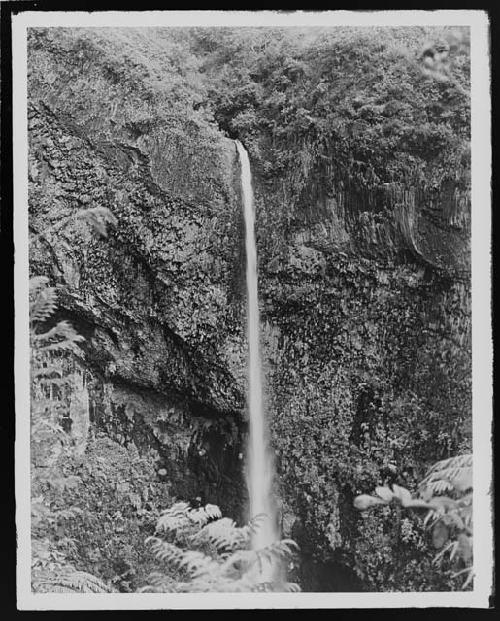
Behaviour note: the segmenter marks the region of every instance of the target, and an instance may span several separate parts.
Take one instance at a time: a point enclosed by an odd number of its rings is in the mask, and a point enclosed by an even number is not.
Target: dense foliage
[[[266,516],[257,516],[247,525],[239,527],[229,518],[223,517],[217,506],[211,505],[194,509],[181,502],[173,505],[162,513],[157,523],[155,536],[148,538],[156,556],[165,566],[164,572],[156,572],[150,576],[150,584],[142,588],[143,592],[238,592],[299,591],[298,585],[286,581],[288,566],[298,547],[292,540],[281,540],[255,551],[251,546],[252,537]]]
[[[86,387],[82,351],[79,346],[84,340],[66,320],[54,322],[53,317],[58,306],[57,289],[49,286],[47,277],[33,277],[30,282],[31,408],[32,563],[34,591],[61,591],[99,592],[112,590],[131,591],[136,580],[147,574],[152,558],[142,543],[154,523],[158,503],[165,500],[164,486],[150,479],[155,466],[155,453],[139,455],[134,444],[124,447],[90,427],[88,392]],[[116,222],[109,210],[92,208],[78,213],[77,217],[87,223],[92,231],[102,236],[107,234],[107,223]]]
[[[295,556],[297,545],[291,540],[283,540],[259,550],[251,550],[251,539],[264,516],[258,516],[246,526],[238,527],[232,519],[222,517],[219,508],[213,505],[193,509],[181,501],[160,512],[159,507],[167,500],[164,484],[150,480],[157,456],[152,450],[140,455],[135,444],[122,446],[101,432],[89,428],[88,396],[75,360],[83,356],[78,344],[84,340],[67,321],[60,321],[46,330],[41,327],[51,320],[57,308],[57,289],[49,286],[47,277],[35,277],[30,282],[31,390],[31,465],[32,501],[31,505],[32,587],[35,593],[110,592],[186,592],[297,591],[299,586],[286,581],[288,562]],[[93,211],[80,214],[101,234],[106,235],[106,227]],[[273,572],[264,576],[261,569],[267,565]],[[103,210],[102,216],[108,221],[113,219]]]
[[[419,486],[419,497],[414,499],[407,489],[394,484],[392,490],[384,486],[376,487],[376,496],[364,495],[357,496],[354,500],[354,506],[362,512],[380,505],[389,505],[393,502],[407,510],[426,510],[427,514],[422,524],[431,526],[432,531],[432,543],[434,548],[440,550],[434,558],[434,563],[442,567],[447,554],[450,562],[456,559],[452,566],[454,573],[448,567],[447,570],[453,579],[460,575],[465,575],[462,589],[472,584],[473,574],[472,558],[473,554],[472,487],[472,455],[467,454],[437,462],[430,470]],[[454,498],[443,494],[443,492],[452,492]],[[397,518],[401,519],[400,511]]]
[[[449,180],[458,181],[462,189],[468,188],[469,140],[470,129],[468,85],[469,81],[468,32],[449,29],[375,29],[337,28],[318,33],[303,31],[289,33],[285,29],[270,33],[265,29],[194,34],[195,50],[209,53],[203,67],[214,85],[209,92],[219,124],[245,141],[264,180],[275,187],[286,183],[283,218],[290,220],[324,195],[331,195],[347,185],[357,192],[396,183],[421,187],[436,192]],[[448,51],[447,74],[437,80],[422,61],[423,43],[429,39],[440,42]]]
[[[66,321],[62,321],[46,331],[37,328],[52,316],[56,307],[56,290],[48,287],[46,278],[40,277],[30,280],[30,330],[31,362],[31,471],[32,513],[31,517],[32,537],[32,578],[34,591],[107,591],[107,585],[91,574],[77,570],[70,561],[71,552],[76,550],[75,542],[64,530],[64,523],[74,518],[81,510],[65,502],[54,503],[54,499],[62,500],[65,494],[79,482],[78,477],[62,469],[74,453],[80,453],[81,445],[74,445],[64,427],[70,420],[68,403],[69,395],[76,395],[75,377],[67,373],[67,352],[78,353],[77,343],[83,340]],[[86,443],[86,437],[80,438],[80,442]]]

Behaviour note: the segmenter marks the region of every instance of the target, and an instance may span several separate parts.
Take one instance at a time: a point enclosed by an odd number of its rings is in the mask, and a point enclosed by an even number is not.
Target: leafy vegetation
[[[80,509],[66,505],[55,507],[50,501],[49,490],[61,496],[79,481],[75,476],[63,474],[62,465],[74,453],[71,441],[63,426],[68,415],[64,403],[74,377],[65,372],[66,352],[78,353],[78,343],[83,340],[66,321],[59,322],[52,328],[42,332],[36,328],[52,316],[56,308],[56,290],[47,286],[47,279],[42,276],[30,280],[30,341],[32,357],[31,364],[31,451],[32,471],[31,475],[32,493],[32,569],[33,591],[38,592],[57,591],[106,592],[110,590],[104,582],[89,573],[76,570],[68,561],[68,552],[74,545],[74,541],[63,534],[56,542],[50,536],[50,531],[57,528],[64,521],[73,518]]]
[[[262,521],[262,516],[258,516],[246,526],[238,527],[232,519],[222,516],[218,508],[212,504],[192,510],[187,503],[180,502],[175,504],[162,513],[157,523],[155,536],[150,537],[148,541],[159,561],[165,564],[164,572],[156,572],[150,576],[150,584],[142,588],[142,592],[209,592],[290,591],[300,590],[297,584],[286,582],[287,564],[295,555],[298,546],[291,540],[282,540],[258,550],[251,549],[251,537]]]
[[[283,540],[260,550],[250,550],[252,533],[259,527],[259,520],[239,528],[232,519],[222,517],[219,508],[213,505],[192,509],[185,502],[178,502],[159,514],[158,506],[166,498],[161,485],[150,482],[155,463],[152,453],[140,456],[134,444],[122,447],[101,432],[75,435],[73,428],[86,413],[70,407],[78,392],[77,371],[67,372],[72,362],[67,355],[82,356],[78,344],[84,340],[67,321],[60,321],[47,330],[40,329],[55,313],[57,306],[57,289],[48,286],[47,277],[33,277],[30,282],[30,314],[32,394],[32,517],[32,589],[38,593],[94,593],[135,591],[150,571],[149,584],[139,589],[144,592],[185,592],[296,591],[300,587],[281,578],[286,574],[286,561],[294,556],[297,546],[292,540]],[[157,517],[155,533],[147,538],[151,553],[143,546],[142,537]],[[262,568],[266,566],[273,567],[273,575],[262,578]],[[166,566],[163,572],[152,572],[159,562]]]
[[[442,567],[444,559],[448,554],[451,567],[448,571],[452,578],[464,575],[463,589],[472,584],[473,576],[472,554],[473,542],[472,501],[472,454],[466,454],[440,461],[433,465],[419,485],[419,497],[413,498],[411,493],[405,488],[394,484],[391,489],[385,485],[375,488],[376,496],[360,495],[354,499],[354,506],[362,512],[380,505],[389,505],[393,503],[405,509],[428,510],[422,525],[432,530],[432,544],[434,548],[440,550],[434,558],[434,563]],[[453,496],[443,495],[442,492],[451,492]]]
[[[31,408],[32,578],[34,592],[109,592],[113,590],[131,590],[131,580],[135,579],[134,564],[147,570],[148,554],[141,554],[148,523],[156,501],[164,496],[160,485],[151,482],[151,473],[154,468],[154,454],[140,456],[134,446],[124,448],[90,428],[88,395],[84,380],[83,353],[80,345],[84,340],[66,320],[54,322],[53,317],[57,308],[57,288],[48,286],[48,278],[41,276],[30,279]],[[106,235],[106,223],[115,221],[111,213],[104,208],[87,210],[77,215],[99,235]]]
[[[403,183],[437,188],[456,170],[462,157],[466,157],[469,136],[468,55],[468,36],[466,30],[404,28],[378,29],[335,28],[317,32],[258,29],[194,34],[195,49],[210,49],[204,68],[214,84],[210,92],[219,124],[230,132],[244,138],[265,180],[280,186],[282,177],[287,185],[285,206],[288,216],[322,193],[330,194],[345,183],[358,188],[372,188],[384,183]],[[427,38],[448,49],[447,62],[435,58],[436,68],[431,71],[423,43]]]

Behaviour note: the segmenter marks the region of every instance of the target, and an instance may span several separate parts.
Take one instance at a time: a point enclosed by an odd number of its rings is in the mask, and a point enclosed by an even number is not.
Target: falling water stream
[[[246,251],[247,263],[246,270],[247,292],[248,369],[248,387],[249,435],[247,459],[247,483],[249,492],[250,512],[251,518],[264,513],[266,517],[252,540],[252,549],[259,549],[279,540],[275,503],[272,491],[274,465],[269,446],[269,433],[265,415],[262,384],[262,374],[259,339],[259,313],[257,279],[257,255],[255,237],[255,216],[250,163],[247,151],[240,142],[236,140],[241,166],[242,193],[246,233]]]

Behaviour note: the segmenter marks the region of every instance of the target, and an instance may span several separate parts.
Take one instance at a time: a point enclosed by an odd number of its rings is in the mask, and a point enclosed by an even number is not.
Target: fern
[[[68,477],[63,475],[63,464],[71,453],[71,437],[64,431],[62,423],[69,410],[68,396],[73,386],[73,376],[67,372],[73,361],[67,354],[82,355],[78,344],[84,340],[67,321],[61,321],[45,332],[42,325],[54,315],[57,303],[56,287],[49,287],[49,279],[43,276],[30,279],[30,288],[31,399],[32,521],[32,534],[33,588],[36,592],[110,592],[110,588],[98,578],[89,573],[78,571],[65,563],[65,553],[58,549],[64,538],[59,538],[57,544],[53,544],[45,535],[52,526],[61,520],[70,519],[80,510],[75,507],[56,511],[45,497],[47,490],[57,490],[61,494],[78,483],[78,477]]]
[[[472,487],[472,469],[473,461],[472,454],[465,454],[440,461],[433,465],[419,485],[419,489],[429,494],[439,494],[445,491],[455,490],[459,492],[463,492]]]
[[[31,417],[32,511],[32,587],[35,592],[88,593],[105,593],[114,592],[112,588],[93,574],[78,570],[68,564],[68,559],[76,555],[75,541],[69,537],[61,536],[59,530],[60,524],[72,520],[80,510],[77,506],[59,510],[51,501],[55,495],[60,498],[82,481],[78,476],[66,476],[65,467],[68,457],[73,457],[78,446],[74,446],[75,434],[67,434],[62,424],[74,416],[73,400],[75,384],[74,377],[75,356],[82,358],[83,352],[79,345],[85,340],[68,321],[60,321],[48,329],[45,324],[51,319],[56,311],[58,301],[57,288],[49,286],[49,279],[45,276],[37,276],[29,280],[29,304],[31,363]],[[61,230],[71,223],[81,221],[100,236],[106,236],[108,225],[117,223],[115,216],[106,208],[96,207],[82,210],[65,218],[60,218],[53,226],[34,236],[30,235],[30,244],[42,238],[50,244],[50,237],[56,238],[58,243],[65,245]],[[53,539],[57,527],[57,537]]]
[[[282,559],[291,558],[297,550],[297,545],[293,540],[285,539],[274,543],[256,551],[256,555],[261,559],[272,561],[276,559]]]
[[[46,436],[40,437],[40,429],[52,430],[55,435],[65,437],[61,425],[61,417],[67,413],[63,397],[70,390],[73,377],[66,372],[72,361],[67,357],[68,352],[81,358],[83,352],[78,345],[85,339],[76,332],[69,322],[61,321],[48,330],[40,332],[40,326],[54,314],[57,300],[56,289],[48,286],[48,279],[44,277],[35,277],[30,280],[30,320],[32,419],[32,446],[48,442]]]
[[[30,280],[30,304],[29,308],[30,324],[30,334],[31,346],[35,354],[42,355],[48,352],[56,352],[66,350],[76,353],[80,351],[76,344],[83,341],[84,337],[76,332],[69,322],[63,320],[59,322],[49,330],[42,333],[37,332],[37,327],[52,317],[57,307],[57,288],[48,286],[48,277],[35,277]]]
[[[47,239],[48,236],[59,232],[68,225],[76,221],[81,220],[90,227],[92,231],[103,237],[107,237],[107,226],[110,224],[116,226],[117,220],[113,213],[108,208],[102,207],[91,207],[93,208],[82,209],[77,212],[59,220],[55,223],[45,229],[45,230],[30,237],[30,243],[35,243],[41,239]]]
[[[37,344],[39,353],[58,352],[69,351],[81,357],[81,351],[77,344],[85,340],[83,336],[79,335],[67,321],[61,321],[49,331],[43,334],[33,335],[32,342]]]
[[[166,569],[166,573],[156,572],[150,576],[149,584],[142,588],[141,592],[205,592],[291,591],[299,590],[298,585],[278,580],[271,582],[262,580],[262,567],[281,567],[294,556],[298,546],[291,540],[280,541],[259,550],[248,550],[252,534],[259,528],[263,515],[239,528],[231,518],[222,517],[218,507],[211,505],[192,510],[187,503],[179,502],[163,512],[157,522],[156,535],[146,539],[156,557]],[[166,541],[164,537],[173,538],[176,543]],[[177,579],[172,578],[171,571],[176,572]]]
[[[151,544],[152,550],[158,559],[174,567],[179,570],[183,570],[188,574],[194,577],[201,574],[207,573],[217,567],[212,558],[201,552],[190,550],[186,551],[170,543],[156,537],[150,537],[145,541]]]
[[[252,536],[257,531],[264,516],[256,516],[250,523],[241,527],[237,527],[235,522],[231,519],[226,517],[215,521],[208,524],[192,537],[193,544],[210,543],[219,551],[232,551],[239,548],[249,546]]]
[[[45,321],[53,315],[57,306],[57,295],[55,287],[48,287],[48,278],[44,277],[36,277],[30,280],[30,319],[31,323]]]
[[[221,517],[221,513],[218,507],[209,504],[204,507],[193,509],[185,502],[177,502],[171,507],[163,512],[158,521],[156,528],[156,532],[173,533],[184,530],[188,527],[195,526],[199,527],[202,526],[212,519]]]
[[[461,588],[465,589],[471,582],[473,578],[472,553],[473,543],[472,497],[472,465],[473,459],[471,454],[466,454],[439,461],[433,465],[418,486],[420,498],[412,498],[411,493],[404,488],[394,485],[392,490],[382,486],[375,488],[376,496],[364,494],[356,497],[353,504],[359,510],[364,511],[379,505],[386,505],[396,502],[407,508],[428,510],[424,520],[424,526],[431,530],[433,547],[440,550],[434,558],[434,564],[439,565],[447,555],[451,561],[460,560],[466,567],[453,574],[453,577],[466,574],[466,579]],[[443,495],[443,492],[450,492],[452,496]]]
[[[44,289],[48,286],[49,279],[45,276],[35,276],[30,279],[29,284],[29,292],[30,300],[35,297]]]
[[[60,573],[46,578],[42,577],[33,580],[32,586],[33,592],[44,593],[111,593],[115,591],[106,583],[97,577],[89,573],[81,571],[77,571],[72,568],[67,568]]]

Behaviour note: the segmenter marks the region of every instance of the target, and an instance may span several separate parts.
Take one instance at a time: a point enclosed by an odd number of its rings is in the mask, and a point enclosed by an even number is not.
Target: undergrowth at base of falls
[[[161,572],[156,572],[149,577],[150,584],[142,588],[141,592],[274,592],[300,591],[299,585],[284,580],[297,550],[297,545],[291,540],[276,541],[260,549],[252,549],[252,539],[262,526],[259,516],[243,527],[238,527],[233,520],[223,516],[214,504],[192,510],[187,503],[177,503],[162,513],[157,523],[155,535],[148,540],[158,560],[164,563],[165,569]],[[263,573],[266,565],[274,570],[268,575]]]
[[[432,531],[432,544],[437,552],[432,563],[448,574],[450,581],[459,577],[462,581],[461,589],[472,588],[474,572],[473,559],[473,512],[472,471],[473,459],[471,454],[465,454],[437,462],[419,484],[419,496],[415,499],[407,489],[394,484],[391,491],[386,485],[375,488],[376,496],[363,494],[355,497],[354,506],[362,512],[381,506],[396,505],[402,526],[401,537],[408,541],[414,541],[415,537],[411,522],[407,517],[401,518],[401,508],[407,511],[427,511],[423,523]]]
[[[31,430],[32,502],[31,506],[32,588],[36,593],[107,592],[180,592],[297,591],[300,587],[283,579],[298,546],[291,540],[278,541],[259,550],[251,550],[251,537],[260,527],[258,518],[244,527],[237,527],[234,521],[222,516],[215,504],[193,509],[187,503],[177,502],[164,511],[159,508],[172,503],[163,484],[151,480],[155,467],[155,451],[140,455],[135,445],[122,446],[102,433],[78,434],[84,413],[73,406],[83,392],[78,365],[78,345],[83,339],[68,322],[62,320],[49,329],[46,325],[56,310],[58,295],[43,276],[30,281],[31,357]],[[260,568],[266,561],[280,568],[277,580],[262,579]]]
[[[78,344],[82,339],[67,322],[60,322],[48,330],[44,324],[54,313],[57,303],[56,290],[47,286],[47,278],[33,278],[30,287],[32,406],[32,583],[34,592],[201,592],[298,591],[299,585],[285,580],[298,549],[294,540],[281,540],[259,550],[251,550],[251,536],[259,527],[259,518],[240,528],[214,505],[194,508],[168,497],[162,484],[150,480],[155,468],[154,451],[140,455],[134,444],[123,447],[103,434],[93,433],[84,438],[78,433],[79,411],[70,405],[78,393]],[[424,584],[432,572],[425,560],[427,547],[421,526],[410,518],[393,521],[398,544],[423,552],[419,565],[415,558],[407,563],[416,589]],[[373,558],[375,568],[380,567],[385,535],[379,528],[381,521],[371,523],[369,514],[364,516],[366,555]],[[260,574],[262,564],[267,562],[281,568],[275,581],[263,580]]]

